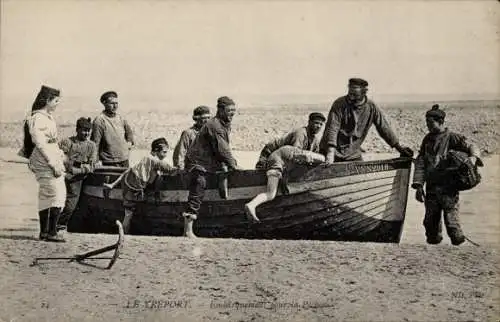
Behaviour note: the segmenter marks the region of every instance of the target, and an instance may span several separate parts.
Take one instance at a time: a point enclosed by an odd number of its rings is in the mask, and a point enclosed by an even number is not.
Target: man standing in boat
[[[308,126],[297,128],[283,137],[273,140],[265,145],[260,154],[259,159],[256,165],[256,169],[266,169],[266,162],[271,154],[275,151],[284,146],[293,146],[308,151],[319,152],[319,143],[320,139],[318,135],[327,118],[321,113],[314,112],[309,115]]]
[[[217,99],[217,112],[216,116],[207,122],[200,130],[193,143],[186,154],[185,165],[185,169],[190,172],[189,187],[188,185],[189,193],[187,206],[183,214],[184,220],[184,236],[192,238],[196,237],[192,229],[194,220],[196,220],[205,195],[206,183],[207,174],[223,170],[223,169],[232,170],[239,168],[235,159],[232,154],[229,141],[229,137],[232,119],[236,111],[236,107],[234,101],[226,95]]]
[[[185,161],[185,157],[188,150],[202,126],[210,119],[211,115],[209,107],[205,106],[199,106],[194,109],[193,114],[193,119],[195,123],[192,127],[183,131],[173,153],[173,160],[174,166],[180,169],[184,169]]]
[[[368,90],[368,81],[358,78],[350,78],[348,86],[348,94],[337,99],[331,107],[320,144],[320,152],[326,156],[326,163],[330,164],[334,162],[353,161],[362,161],[362,153],[361,146],[365,139],[369,131],[370,127],[374,124],[379,134],[384,140],[388,144],[399,151],[402,156],[410,157],[413,156],[413,151],[409,148],[400,145],[398,138],[390,126],[383,113],[374,102],[367,98],[366,94]]]
[[[98,116],[94,120],[92,129],[91,140],[95,142],[99,151],[98,156],[103,165],[122,167],[129,167],[129,156],[130,148],[134,145],[133,132],[129,124],[124,117],[117,113],[118,105],[118,97],[116,92],[112,91],[108,91],[101,95],[100,101],[104,106],[104,111]]]

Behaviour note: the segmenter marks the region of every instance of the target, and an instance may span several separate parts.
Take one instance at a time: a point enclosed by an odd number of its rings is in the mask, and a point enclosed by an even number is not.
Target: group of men
[[[362,145],[372,125],[388,145],[395,149],[403,156],[412,157],[414,153],[411,149],[400,144],[397,136],[391,128],[383,113],[374,102],[367,98],[368,81],[358,78],[349,79],[347,95],[341,97],[334,101],[327,118],[323,114],[315,112],[310,114],[307,126],[296,129],[283,136],[264,145],[255,168],[267,170],[268,180],[272,177],[279,179],[288,165],[302,158],[311,164],[322,162],[328,163],[362,160]],[[174,150],[173,159],[175,168],[189,172],[188,199],[183,215],[184,220],[184,235],[188,237],[196,237],[193,231],[193,223],[197,218],[204,199],[208,175],[222,170],[227,171],[237,170],[239,167],[230,147],[231,124],[236,111],[236,104],[230,97],[218,97],[216,115],[212,117],[210,109],[206,106],[198,106],[193,113],[194,125],[183,132]],[[117,113],[118,99],[116,92],[106,92],[100,97],[105,110],[90,124],[90,119],[77,122],[78,141],[85,141],[91,128],[92,132],[88,146],[94,145],[92,155],[92,159],[82,161],[76,157],[73,165],[80,169],[85,168],[86,161],[94,165],[98,160],[104,165],[128,167],[129,148],[134,145],[133,132],[127,121]],[[254,221],[259,222],[254,209],[261,203],[273,199],[276,192],[276,183],[266,196],[258,196],[245,207],[248,217]],[[428,231],[428,241],[435,244],[439,239],[437,227],[436,210],[438,206],[426,216],[425,226]],[[152,158],[157,158],[159,152],[164,159],[164,151],[169,147],[165,139],[161,138],[152,143]],[[75,172],[76,179],[67,182],[69,191],[77,189],[71,195],[78,196],[81,185],[81,174]],[[460,227],[454,224],[452,241],[456,244],[463,242]],[[472,156],[477,156],[476,148],[463,142],[455,145],[468,152]],[[420,195],[416,198],[422,201],[421,190],[425,179],[419,177],[419,182],[413,185]],[[71,200],[69,193],[66,214],[71,214],[77,199]],[[170,169],[165,164],[146,160],[145,164],[159,165],[153,170]],[[424,154],[437,153],[421,149],[419,158],[425,158]],[[447,225],[452,221],[453,214],[447,214],[445,220]],[[323,136],[319,137],[320,129],[325,126]],[[141,180],[147,183],[151,179],[148,177]],[[438,122],[444,121],[444,115]],[[149,166],[148,171],[154,168]]]

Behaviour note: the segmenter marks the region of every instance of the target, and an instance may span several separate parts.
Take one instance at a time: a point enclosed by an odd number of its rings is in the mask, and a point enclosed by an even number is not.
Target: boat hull
[[[199,237],[265,239],[308,239],[383,242],[399,243],[404,223],[411,165],[411,159],[398,158],[389,160],[343,163],[337,163],[328,166],[298,167],[287,173],[286,188],[272,201],[257,207],[257,214],[262,222],[257,224],[248,222],[244,213],[244,204],[261,192],[265,192],[267,179],[264,171],[248,170],[230,173],[228,177],[229,194],[225,200],[219,192],[219,179],[215,174],[208,177],[206,197],[194,226],[195,232]],[[181,215],[186,205],[188,173],[175,176],[160,176],[146,196],[145,201],[137,203],[129,233],[141,235],[158,235],[181,236],[183,231],[183,221]],[[101,183],[116,179],[123,170],[100,169],[86,179],[78,207],[68,227],[70,231],[98,233],[113,232],[115,220],[121,220],[124,213],[120,189],[115,189],[107,195]]]

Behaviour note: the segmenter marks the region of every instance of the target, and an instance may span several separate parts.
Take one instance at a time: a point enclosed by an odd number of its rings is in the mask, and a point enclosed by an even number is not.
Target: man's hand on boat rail
[[[401,157],[407,157],[412,158],[414,154],[414,151],[410,148],[405,146],[401,146],[398,142],[394,147],[400,153]]]
[[[325,164],[330,165],[334,163],[335,151],[335,147],[331,146],[330,146],[326,152],[325,159]]]

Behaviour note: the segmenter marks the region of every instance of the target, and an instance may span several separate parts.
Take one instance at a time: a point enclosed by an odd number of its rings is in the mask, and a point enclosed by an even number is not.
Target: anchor
[[[110,261],[106,269],[111,269],[111,268],[119,257],[121,250],[123,246],[124,237],[124,233],[123,228],[121,222],[117,220],[116,224],[118,227],[118,234],[119,232],[118,240],[115,244],[111,245],[95,250],[82,254],[78,254],[71,257],[41,257],[35,258],[30,266],[34,266],[38,264],[39,261],[50,260],[68,260],[69,263],[75,261],[80,262],[86,259],[90,260],[105,259],[109,259]],[[92,257],[106,252],[114,250],[113,256],[109,257]]]

